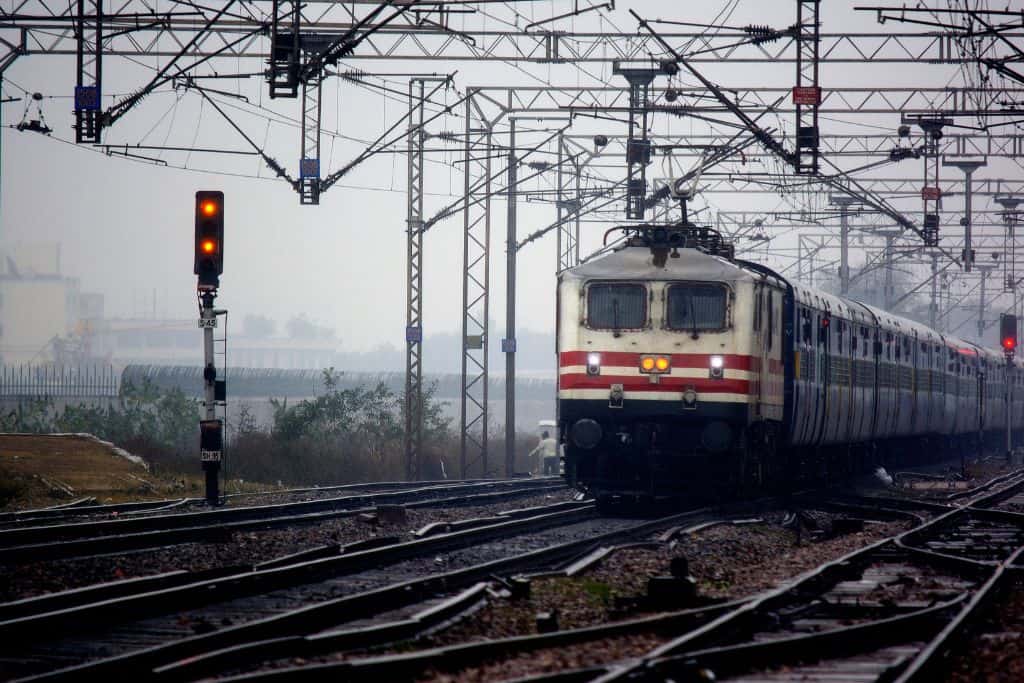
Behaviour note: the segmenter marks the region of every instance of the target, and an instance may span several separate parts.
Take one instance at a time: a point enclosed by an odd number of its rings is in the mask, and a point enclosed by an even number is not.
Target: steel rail
[[[421,577],[328,601],[171,643],[34,677],[29,680],[80,680],[83,675],[97,676],[118,675],[152,676],[155,669],[168,666],[169,672],[195,658],[209,654],[210,667],[221,657],[232,658],[231,651],[258,643],[270,648],[268,641],[300,635],[310,635],[338,625],[415,604],[439,593],[445,593],[497,575],[537,568],[549,567],[557,563],[570,561],[602,545],[643,535],[684,522],[720,516],[721,512],[703,508],[653,520],[581,539],[570,541],[444,573]],[[747,510],[745,505],[730,506],[738,515]]]
[[[799,593],[806,597],[820,594],[822,585],[828,587],[847,577],[860,576],[858,569],[868,566],[874,557],[891,546],[912,553],[917,559],[965,572],[989,571],[982,579],[988,579],[993,571],[1006,564],[1009,559],[996,562],[940,553],[913,546],[927,533],[940,531],[956,519],[969,519],[974,510],[968,506],[949,511],[911,529],[852,552],[838,559],[826,563],[775,590],[771,591],[710,623],[665,643],[637,661],[607,668],[607,673],[594,680],[602,682],[655,678],[679,667],[687,667],[691,656],[720,649],[738,648],[741,644],[713,648],[713,640],[727,631],[734,633],[757,629],[756,623],[759,615],[782,609]],[[1004,494],[1008,490],[1024,489],[1024,481],[1014,481],[998,491],[988,494],[976,502],[983,504]],[[899,628],[887,629],[894,639],[904,642],[913,634]],[[1019,549],[1007,556],[1015,559]],[[813,650],[804,649],[804,658]],[[803,636],[803,643],[809,643],[808,636]]]
[[[434,648],[396,655],[388,655],[352,660],[343,663],[284,669],[280,671],[259,675],[259,680],[316,678],[323,675],[346,681],[414,679],[428,667],[449,671],[523,653],[643,633],[663,633],[698,627],[719,615],[744,604],[744,599],[671,612],[653,616],[543,634],[535,634]],[[265,661],[275,657],[314,656],[371,645],[358,639],[358,631],[345,631],[280,642],[267,642],[213,654],[154,670],[156,681],[164,681],[162,674],[176,674],[167,681],[194,680],[253,660],[254,654]],[[220,679],[226,681],[252,680],[252,673]],[[391,638],[392,643],[400,638]]]
[[[203,518],[201,524],[134,532],[69,539],[58,538],[47,542],[0,547],[0,562],[9,564],[132,551],[198,541],[230,541],[232,533],[250,530],[306,525],[339,518],[375,512],[375,506],[337,509],[313,512],[287,511],[283,515],[277,506],[268,506],[269,510],[257,509],[238,521],[227,521],[214,517]],[[455,507],[477,504],[485,504],[529,494],[564,489],[562,485],[550,485],[545,487],[512,488],[503,491],[475,494],[464,494],[459,497],[416,499],[401,503],[406,508],[416,508],[446,506]],[[375,501],[380,504],[385,500],[395,502],[395,498],[389,497]],[[169,517],[188,517],[189,512]],[[48,529],[60,527],[35,527],[32,529]],[[444,488],[435,490],[442,494],[447,492]],[[146,520],[122,520],[127,521],[150,521]]]
[[[378,504],[403,503],[434,494],[447,495],[499,489],[507,487],[530,488],[549,488],[557,485],[551,479],[523,480],[512,479],[496,482],[436,487],[422,487],[403,490],[351,495],[302,501],[161,515],[138,518],[98,520],[59,525],[20,527],[0,530],[0,548],[36,543],[63,541],[109,534],[164,530],[196,525],[219,525],[227,522],[269,518],[281,514],[296,514]]]
[[[1015,565],[1024,552],[1024,547],[1016,551],[1010,558],[998,566],[991,577],[972,597],[956,617],[939,632],[897,678],[895,683],[916,683],[940,679],[945,671],[943,667],[946,662],[946,657],[956,648],[955,641],[969,630],[972,624],[986,609],[990,608],[999,595],[1007,588],[1006,584],[1019,580],[1024,574],[1024,568]]]
[[[48,635],[80,629],[94,629],[101,625],[116,624],[141,615],[167,614],[190,608],[315,582],[434,553],[500,538],[514,532],[535,531],[572,524],[594,517],[596,512],[591,504],[583,508],[511,520],[498,524],[348,553],[334,557],[316,559],[281,567],[258,569],[153,591],[123,595],[116,598],[83,604],[59,605],[64,596],[73,603],[79,602],[73,592],[23,601],[38,600],[48,611],[0,621],[0,638],[9,643],[33,640],[44,632]]]
[[[640,633],[669,633],[680,630],[691,630],[747,603],[748,598],[652,616],[546,634],[508,637],[479,643],[468,643],[322,665],[287,668],[264,673],[248,673],[224,680],[236,681],[255,678],[271,681],[280,679],[383,680],[414,680],[428,668],[451,672],[463,668],[518,654]],[[265,661],[298,657],[309,658],[370,645],[353,631],[344,631],[300,638],[262,641],[184,659],[177,663],[155,669],[156,681],[181,681],[213,676],[258,660]],[[551,680],[588,680],[605,669],[588,669],[551,675]],[[578,560],[564,570],[567,575],[571,568],[583,562]],[[547,674],[536,679],[549,680]],[[596,556],[591,552],[584,560]],[[661,537],[667,541],[669,533]]]

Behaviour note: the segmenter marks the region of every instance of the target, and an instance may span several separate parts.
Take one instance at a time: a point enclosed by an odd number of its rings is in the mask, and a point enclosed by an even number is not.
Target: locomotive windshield
[[[646,288],[640,284],[617,283],[592,283],[587,289],[587,326],[593,329],[602,329],[611,330],[643,328],[646,322]]]
[[[698,283],[678,283],[669,286],[667,296],[667,328],[692,332],[724,329],[726,325],[726,302],[727,292],[725,287],[716,284]]]

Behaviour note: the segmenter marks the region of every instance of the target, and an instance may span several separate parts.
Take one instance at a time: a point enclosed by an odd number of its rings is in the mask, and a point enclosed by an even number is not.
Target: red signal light
[[[1002,345],[1004,349],[1009,350],[1014,350],[1016,346],[1016,340],[1012,337],[1007,337],[1002,340]]]

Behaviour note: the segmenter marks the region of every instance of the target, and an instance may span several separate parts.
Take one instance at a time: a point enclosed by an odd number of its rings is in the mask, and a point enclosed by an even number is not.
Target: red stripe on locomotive
[[[584,389],[609,389],[610,384],[622,384],[624,391],[643,392],[669,392],[680,393],[691,387],[698,393],[723,393],[750,394],[750,381],[741,379],[722,379],[675,377],[661,376],[658,384],[652,384],[646,376],[628,376],[606,375],[593,376],[577,373],[566,373],[559,376],[559,390]]]

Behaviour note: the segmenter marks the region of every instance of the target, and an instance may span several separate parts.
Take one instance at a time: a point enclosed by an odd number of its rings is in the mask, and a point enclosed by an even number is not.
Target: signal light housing
[[[216,289],[219,285],[219,276],[223,271],[224,201],[224,193],[219,191],[197,191],[195,197],[195,248],[194,273],[199,276],[199,287],[205,289]]]
[[[1002,314],[1000,318],[1000,342],[1004,350],[1010,354],[1014,353],[1018,343],[1017,328],[1017,316],[1012,314]]]

